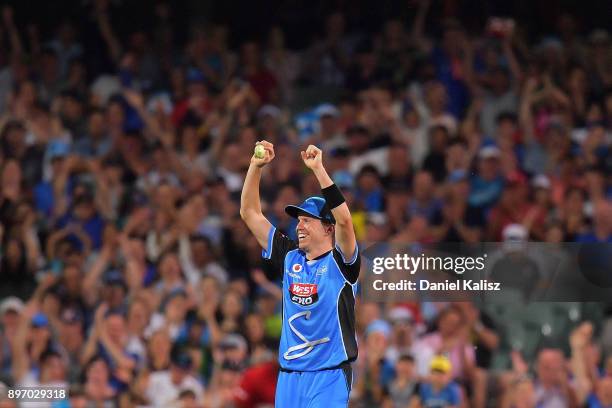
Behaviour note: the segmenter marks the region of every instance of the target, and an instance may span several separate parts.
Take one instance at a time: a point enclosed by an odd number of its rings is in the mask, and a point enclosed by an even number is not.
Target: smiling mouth
[[[307,235],[302,233],[298,233],[298,239],[303,239],[307,237]]]

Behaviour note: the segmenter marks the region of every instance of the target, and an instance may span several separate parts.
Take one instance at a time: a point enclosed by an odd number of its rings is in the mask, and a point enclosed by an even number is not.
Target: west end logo
[[[302,268],[302,265],[300,264],[295,264],[292,266],[292,270],[294,273],[298,273],[301,272]]]
[[[307,306],[317,302],[319,297],[318,296],[318,288],[317,284],[297,283],[292,283],[289,288],[290,295],[290,299],[292,302],[302,306]]]

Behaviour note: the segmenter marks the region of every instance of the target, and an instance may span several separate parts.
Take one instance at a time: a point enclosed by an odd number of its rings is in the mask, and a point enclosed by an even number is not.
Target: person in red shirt
[[[536,229],[544,227],[545,215],[541,208],[530,203],[528,199],[528,186],[526,178],[521,172],[515,172],[507,176],[506,183],[506,187],[499,202],[491,211],[489,218],[489,238],[498,241],[501,239],[503,229],[508,225],[516,223],[524,225],[529,230],[530,234]],[[543,236],[543,231],[538,231],[538,236]]]
[[[235,393],[234,402],[237,408],[253,408],[274,407],[275,393],[278,375],[279,366],[276,358],[271,361],[252,366],[244,371],[240,384]]]
[[[213,107],[209,94],[208,87],[204,75],[196,69],[192,69],[187,74],[187,97],[175,104],[171,117],[173,125],[179,127],[190,112],[198,118],[203,119],[206,114],[210,113]]]
[[[276,77],[263,65],[258,45],[254,42],[248,42],[242,45],[241,56],[242,76],[251,86],[260,99],[262,104],[275,103],[279,101],[278,83]]]

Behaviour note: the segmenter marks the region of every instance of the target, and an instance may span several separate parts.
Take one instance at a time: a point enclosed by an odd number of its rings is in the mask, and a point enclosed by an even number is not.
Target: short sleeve
[[[356,283],[358,278],[361,264],[360,259],[360,250],[358,245],[356,245],[355,251],[351,258],[347,259],[347,258],[338,245],[336,245],[333,251],[333,255],[335,260],[339,267],[342,274],[347,281],[352,284]]]

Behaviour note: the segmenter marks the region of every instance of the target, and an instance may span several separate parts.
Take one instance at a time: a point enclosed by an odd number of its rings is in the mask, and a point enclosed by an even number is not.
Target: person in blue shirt
[[[481,148],[478,154],[478,171],[477,175],[473,176],[470,181],[470,194],[468,198],[468,205],[479,208],[485,211],[489,210],[497,201],[503,192],[504,186],[504,180],[501,175],[500,160],[501,151],[495,146],[486,146]]]
[[[383,212],[385,208],[384,190],[383,190],[379,173],[373,165],[365,165],[360,171],[357,177],[357,188],[355,192],[355,201],[360,203],[362,208],[367,212]]]
[[[589,394],[587,398],[585,403],[585,407],[590,408],[612,408],[612,378],[606,377],[599,380],[596,384],[593,391]]]
[[[312,144],[301,155],[305,165],[312,170],[320,185],[323,197],[309,197],[299,205],[290,205],[285,208],[286,213],[297,220],[297,242],[291,240],[275,228],[262,213],[259,195],[259,185],[263,168],[274,158],[274,146],[266,141],[260,141],[266,152],[263,158],[252,157],[242,191],[240,215],[263,249],[262,255],[282,274],[283,318],[279,354],[280,370],[275,398],[275,407],[347,407],[352,383],[352,371],[350,363],[357,358],[357,344],[355,336],[355,292],[360,266],[360,258],[350,211],[339,188],[335,185],[323,166],[321,150]]]
[[[612,243],[612,204],[608,201],[604,199],[600,199],[593,204],[592,228],[588,231],[577,236],[576,241],[580,243]]]
[[[415,408],[419,407],[426,408],[448,408],[459,407],[461,404],[461,392],[459,386],[451,380],[451,372],[452,366],[450,361],[445,355],[438,355],[433,358],[430,364],[431,375],[428,380],[422,383],[419,388],[419,395],[415,397],[415,401],[411,401],[411,408]]]

